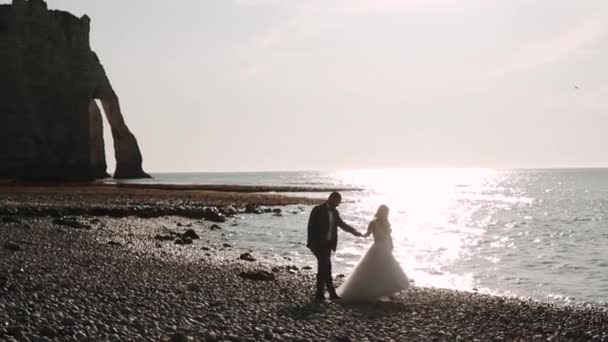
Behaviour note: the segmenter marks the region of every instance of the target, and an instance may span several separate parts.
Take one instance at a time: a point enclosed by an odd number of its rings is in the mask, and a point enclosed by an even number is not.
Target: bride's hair
[[[375,215],[374,214],[375,219],[387,220],[388,218],[389,208],[388,206],[383,204],[379,206]]]

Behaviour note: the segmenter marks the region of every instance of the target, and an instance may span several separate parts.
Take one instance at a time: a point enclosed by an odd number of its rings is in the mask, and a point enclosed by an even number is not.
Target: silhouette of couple
[[[316,300],[325,300],[325,289],[327,289],[331,300],[341,299],[351,301],[371,301],[388,296],[409,287],[409,280],[399,264],[392,254],[393,244],[389,219],[389,208],[385,205],[381,205],[378,209],[373,220],[369,223],[367,232],[363,234],[343,221],[337,209],[343,197],[337,192],[332,192],[326,202],[312,208],[308,224],[308,233],[307,246],[317,258],[318,266],[316,285]],[[336,290],[333,284],[331,260],[332,251],[336,251],[338,239],[338,228],[359,237],[367,237],[373,234],[374,242],[340,287]]]

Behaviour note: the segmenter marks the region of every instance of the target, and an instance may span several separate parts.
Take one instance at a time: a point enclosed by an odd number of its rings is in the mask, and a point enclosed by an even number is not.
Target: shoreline
[[[245,251],[231,245],[230,237],[213,228],[214,221],[177,215],[142,217],[131,213],[133,197],[114,199],[96,195],[62,195],[46,196],[27,194],[9,196],[1,192],[0,209],[34,199],[33,207],[79,200],[82,207],[105,204],[126,210],[128,216],[92,215],[87,214],[68,216],[41,211],[38,215],[0,214],[0,323],[0,339],[24,341],[30,340],[91,341],[153,340],[158,341],[262,341],[396,341],[493,340],[608,341],[608,309],[586,305],[559,305],[520,299],[441,289],[416,287],[399,294],[392,301],[366,304],[316,303],[312,301],[315,271],[279,258],[274,260],[263,257],[261,251]],[[184,205],[175,198],[148,198],[148,203],[159,202],[163,205],[175,206]],[[188,241],[184,236],[190,228],[201,238]]]
[[[16,191],[27,192],[31,191],[42,192],[60,192],[72,190],[103,193],[104,192],[131,190],[132,191],[158,190],[175,191],[207,191],[224,192],[247,193],[286,193],[307,192],[312,193],[342,191],[352,191],[358,192],[366,190],[364,188],[348,187],[318,187],[310,186],[262,185],[208,184],[186,184],[152,183],[148,184],[144,183],[120,183],[122,182],[110,183],[100,181],[79,183],[79,182],[68,183],[56,182],[42,183],[9,181],[0,181],[0,192],[12,192]]]

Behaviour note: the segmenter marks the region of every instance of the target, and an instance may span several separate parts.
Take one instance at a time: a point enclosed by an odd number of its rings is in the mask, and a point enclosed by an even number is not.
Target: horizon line
[[[466,170],[509,171],[544,170],[597,170],[608,169],[608,165],[604,166],[558,166],[536,167],[404,167],[382,168],[347,168],[325,169],[293,169],[249,170],[233,170],[229,171],[223,170],[200,170],[196,171],[192,170],[184,171],[146,171],[152,174],[186,174],[209,173],[288,173],[311,172],[328,173],[362,171],[386,171],[409,170]]]

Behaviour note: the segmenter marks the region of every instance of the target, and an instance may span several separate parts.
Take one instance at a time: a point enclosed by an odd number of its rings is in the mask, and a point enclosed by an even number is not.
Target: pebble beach
[[[196,189],[122,189],[118,187],[24,187],[3,185],[0,189],[0,341],[608,341],[608,311],[604,307],[593,305],[558,305],[514,298],[415,286],[389,300],[369,303],[316,302],[312,299],[315,270],[283,260],[259,257],[259,251],[238,249],[222,232],[223,218],[244,212],[279,211],[283,205],[311,205],[319,200],[253,192]]]

